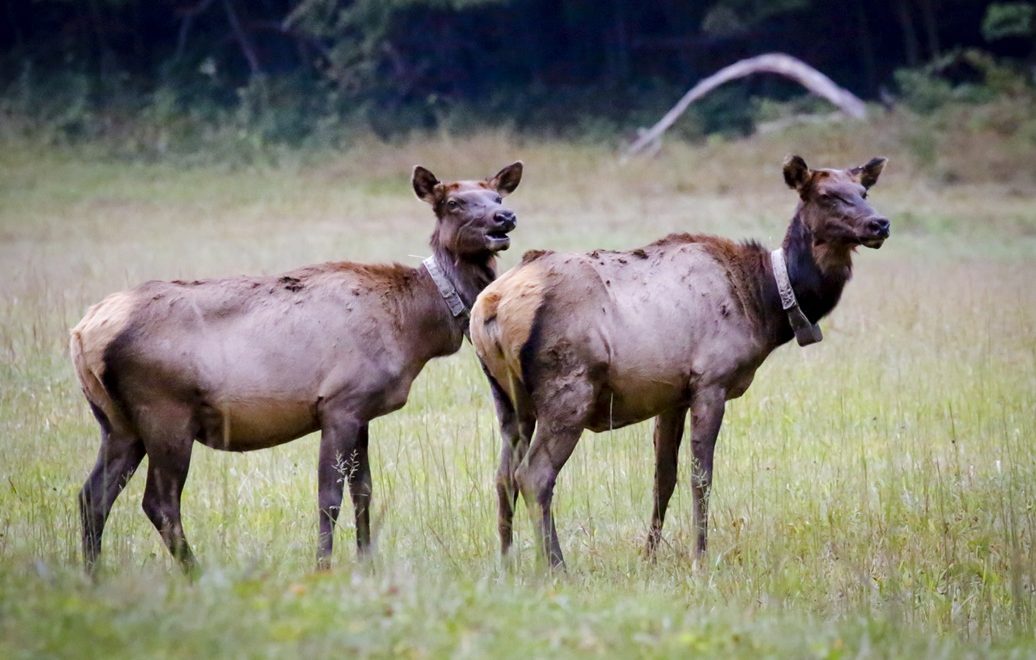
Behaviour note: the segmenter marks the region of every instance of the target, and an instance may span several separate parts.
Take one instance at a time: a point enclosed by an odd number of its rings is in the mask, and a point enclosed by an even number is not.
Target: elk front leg
[[[349,475],[349,484],[350,494],[354,507],[357,540],[358,554],[362,556],[369,554],[371,544],[370,521],[370,505],[372,497],[372,483],[368,453],[369,437],[369,424],[364,424],[358,431],[355,449],[355,470]]]
[[[653,500],[653,508],[646,548],[646,556],[653,557],[659,542],[667,508],[677,482],[678,454],[683,435],[686,415],[688,408],[682,407],[664,412],[656,418],[654,431],[655,469]]]
[[[708,515],[708,507],[711,491],[715,443],[721,426],[725,407],[725,392],[717,387],[696,392],[691,405],[692,424],[691,435],[694,460],[692,478],[695,526],[697,533],[696,555],[699,559],[704,557],[707,549]]]
[[[317,570],[329,569],[333,545],[333,532],[340,511],[345,481],[350,481],[359,470],[357,443],[362,423],[351,415],[325,413],[322,422],[318,470],[318,490],[319,530],[317,556]]]

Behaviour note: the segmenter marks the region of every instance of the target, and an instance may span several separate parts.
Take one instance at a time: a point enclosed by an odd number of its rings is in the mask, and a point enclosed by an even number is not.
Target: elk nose
[[[882,237],[888,237],[890,233],[890,222],[887,218],[872,218],[868,223],[868,228],[876,234]]]
[[[494,220],[499,223],[507,225],[512,228],[516,226],[517,222],[516,214],[512,211],[508,210],[499,210],[494,215]]]

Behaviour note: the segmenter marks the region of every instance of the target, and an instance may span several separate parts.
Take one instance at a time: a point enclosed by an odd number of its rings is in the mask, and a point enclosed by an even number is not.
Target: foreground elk
[[[821,340],[816,322],[832,310],[851,274],[851,253],[859,245],[878,249],[889,235],[890,222],[876,213],[866,200],[867,190],[877,181],[886,161],[878,158],[852,170],[812,170],[796,155],[784,165],[784,180],[801,198],[780,250],[771,253],[755,242],[739,244],[713,236],[677,234],[629,252],[596,251],[584,255],[533,251],[480,295],[471,314],[471,339],[490,379],[503,437],[498,483],[500,544],[505,555],[511,545],[515,495],[520,491],[533,517],[540,548],[552,566],[564,564],[551,509],[554,484],[585,428],[599,433],[656,417],[654,436],[656,459],[653,510],[646,550],[651,554],[659,543],[665,512],[676,482],[677,456],[688,409],[692,417],[693,485],[698,555],[706,549],[708,499],[711,486],[714,447],[727,400],[743,395],[764,358],[795,335],[802,346]]]
[[[102,532],[112,504],[145,455],[150,459],[142,507],[174,557],[188,570],[195,562],[181,526],[180,501],[195,440],[219,450],[244,451],[272,447],[321,430],[318,477],[319,532],[317,556],[319,567],[329,566],[333,531],[343,497],[343,481],[348,481],[355,511],[359,552],[369,549],[371,482],[368,460],[368,422],[404,406],[411,384],[428,360],[457,352],[467,327],[467,311],[480,291],[495,278],[495,252],[507,249],[517,218],[501,201],[520,184],[522,165],[517,161],[488,180],[442,183],[427,169],[416,167],[412,182],[417,196],[433,206],[438,221],[431,239],[432,255],[420,268],[340,262],[305,267],[279,276],[193,281],[149,282],[131,290],[114,294],[92,307],[71,333],[71,353],[78,379],[102,430],[97,463],[80,492],[84,559],[90,569],[99,555]]]

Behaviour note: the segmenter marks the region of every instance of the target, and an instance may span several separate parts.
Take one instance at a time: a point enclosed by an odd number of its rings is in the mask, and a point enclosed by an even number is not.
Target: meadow
[[[1,657],[281,657],[342,655],[424,657],[712,656],[733,657],[1032,657],[1036,652],[1036,178],[1036,143],[977,129],[931,135],[894,116],[864,124],[800,127],[744,140],[668,145],[658,157],[619,165],[610,146],[540,140],[499,133],[415,136],[392,144],[360,143],[341,153],[281,154],[277,161],[243,166],[126,161],[89,146],[61,147],[7,137],[0,149],[0,646]],[[410,168],[420,162],[444,178],[484,177],[520,157],[527,174],[510,201],[520,220],[502,268],[515,264],[524,249],[632,248],[673,231],[703,231],[778,245],[796,200],[782,182],[781,161],[794,151],[816,166],[850,166],[882,154],[891,160],[870,201],[892,220],[892,237],[880,251],[861,250],[843,301],[824,325],[825,342],[805,349],[789,344],[771,356],[744,397],[730,403],[717,447],[709,562],[694,567],[688,441],[658,560],[644,560],[653,467],[650,423],[600,435],[586,434],[559,480],[555,505],[569,571],[548,575],[537,568],[528,516],[518,511],[515,562],[504,566],[497,555],[493,478],[499,443],[489,392],[470,345],[424,370],[405,409],[371,424],[376,552],[371,561],[357,562],[349,508],[341,518],[331,573],[315,573],[317,437],[246,455],[196,448],[183,502],[186,532],[205,570],[195,582],[181,576],[140,508],[143,466],[117,501],[105,532],[101,573],[94,582],[81,572],[76,494],[95,459],[99,434],[67,361],[67,331],[103,294],[144,281],[278,271],[325,260],[397,261],[415,266],[426,252],[434,215],[409,190]]]

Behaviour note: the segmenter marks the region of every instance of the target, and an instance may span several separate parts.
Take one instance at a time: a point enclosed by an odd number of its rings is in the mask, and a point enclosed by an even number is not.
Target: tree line
[[[1031,66],[1034,48],[1033,3],[980,0],[702,0],[597,0],[125,0],[5,0],[0,26],[0,83],[5,94],[28,76],[37,81],[73,71],[88,80],[90,92],[99,103],[128,91],[148,93],[160,87],[176,91],[180,104],[196,99],[229,105],[240,103],[240,90],[260,80],[293,94],[381,114],[417,108],[433,121],[438,110],[462,105],[475,114],[534,116],[540,106],[572,107],[571,98],[590,99],[585,111],[617,112],[615,99],[628,99],[686,85],[738,59],[773,50],[799,57],[863,98],[879,98],[900,68],[918,66],[960,48],[978,48]]]

